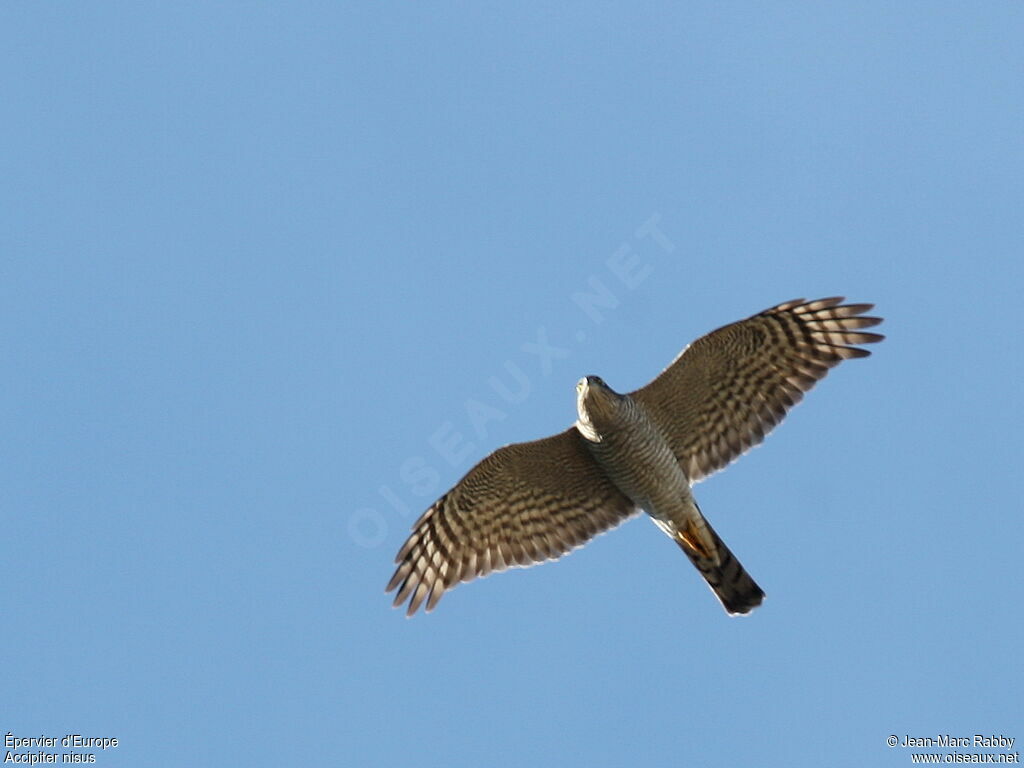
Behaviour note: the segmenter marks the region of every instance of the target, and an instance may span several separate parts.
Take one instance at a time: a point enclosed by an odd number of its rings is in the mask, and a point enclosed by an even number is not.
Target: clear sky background
[[[1022,740],[1021,292],[1024,275],[1024,7],[1018,2],[952,3],[888,3],[6,3],[0,13],[0,509],[2,612],[0,639],[0,730],[18,735],[118,737],[120,746],[97,757],[98,766],[910,765],[909,749],[886,747],[886,736],[1002,734]],[[574,382],[593,372],[621,391],[643,385],[697,335],[790,298],[838,295],[876,303],[888,338],[871,357],[838,367],[760,448],[695,489],[705,513],[769,595],[749,618],[728,618],[684,557],[647,519],[636,519],[559,562],[459,586],[431,613],[406,620],[382,591],[412,521],[477,460],[500,445],[555,433],[575,420]],[[616,297],[597,322],[572,299],[595,279]],[[624,246],[646,280],[627,288],[607,265]],[[513,384],[508,365],[525,373],[527,396],[508,404],[490,386],[492,377]],[[451,462],[434,448],[435,434],[460,435],[463,455]],[[529,347],[541,338],[562,351],[549,365]]]

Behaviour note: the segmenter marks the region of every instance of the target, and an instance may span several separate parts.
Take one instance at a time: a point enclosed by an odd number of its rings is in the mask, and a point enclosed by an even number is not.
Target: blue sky
[[[0,635],[0,730],[18,735],[117,737],[99,766],[242,765],[910,765],[910,750],[885,746],[887,735],[1000,734],[1022,739],[1020,299],[1024,242],[1024,54],[1020,3],[274,4],[7,3],[0,13],[0,351],[0,508],[4,630]],[[596,373],[619,391],[642,386],[697,335],[787,299],[837,294],[876,303],[888,338],[871,357],[838,367],[761,447],[695,489],[703,511],[769,595],[749,618],[728,618],[675,546],[645,519],[634,520],[562,561],[459,586],[431,614],[406,621],[383,593],[395,553],[417,515],[494,447],[558,432],[574,420],[574,381]],[[616,297],[595,321],[572,298],[596,280]],[[519,403],[502,402],[489,382],[523,370],[529,393]],[[608,260],[624,252],[647,277],[631,288],[618,280]],[[451,462],[436,450],[437,434],[460,435],[465,455]],[[563,351],[548,364],[529,347],[541,338]]]

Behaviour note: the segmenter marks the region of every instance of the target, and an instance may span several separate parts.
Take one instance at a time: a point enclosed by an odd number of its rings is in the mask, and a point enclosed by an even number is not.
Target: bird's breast
[[[626,398],[615,413],[577,425],[595,459],[615,485],[639,506],[650,509],[679,499],[688,492],[689,484],[662,432],[639,403]]]

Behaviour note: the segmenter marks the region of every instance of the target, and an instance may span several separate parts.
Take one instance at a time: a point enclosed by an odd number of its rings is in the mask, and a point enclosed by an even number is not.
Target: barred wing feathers
[[[870,352],[856,345],[880,342],[884,336],[861,330],[881,323],[881,318],[863,315],[874,307],[870,304],[843,304],[843,296],[810,301],[799,299],[780,304],[744,320],[717,329],[693,342],[653,381],[630,395],[652,412],[690,481],[695,483],[721,469],[762,440],[828,371],[845,359],[869,356]]]
[[[631,501],[614,486],[592,458],[575,426],[557,435],[540,440],[505,446],[486,457],[424,513],[396,557],[397,568],[385,591],[398,590],[394,603],[395,607],[409,599],[407,615],[413,615],[426,600],[426,611],[434,609],[444,592],[463,582],[514,566],[524,567],[560,557],[637,512]]]

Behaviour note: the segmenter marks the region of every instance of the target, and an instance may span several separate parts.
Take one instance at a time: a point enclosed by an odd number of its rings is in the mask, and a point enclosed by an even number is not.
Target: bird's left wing
[[[881,318],[864,316],[872,304],[843,304],[842,296],[807,302],[801,299],[783,303],[744,320],[720,328],[691,343],[653,382],[630,394],[652,413],[691,482],[696,482],[722,468],[760,441],[809,390],[843,359],[868,356],[870,351],[854,345],[880,342],[884,336],[860,330],[881,323]]]
[[[412,615],[426,599],[426,610],[431,611],[447,590],[462,582],[516,565],[524,567],[559,557],[629,517],[636,511],[631,501],[618,490],[595,463],[575,426],[557,435],[540,440],[504,446],[485,458],[422,515],[395,559],[398,566],[385,591],[399,588],[393,605],[397,606],[409,599],[408,615]]]

